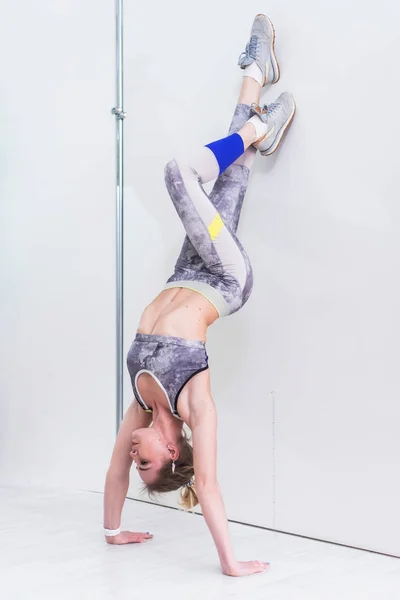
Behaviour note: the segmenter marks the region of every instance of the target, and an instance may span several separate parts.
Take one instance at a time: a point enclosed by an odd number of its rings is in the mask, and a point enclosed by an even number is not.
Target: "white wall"
[[[114,434],[114,188],[114,120],[110,112],[114,102],[114,3],[42,0],[34,3],[24,1],[3,4],[0,31],[2,63],[0,103],[1,123],[0,147],[1,157],[1,261],[0,484],[40,484],[101,489]]]
[[[226,132],[239,87],[240,73],[235,65],[255,12],[267,9],[276,24],[283,81],[264,97],[269,101],[286,87],[295,94],[299,108],[295,124],[279,155],[256,163],[239,233],[253,260],[256,279],[253,297],[241,313],[218,323],[209,334],[214,394],[220,414],[220,473],[230,518],[400,555],[397,509],[399,505],[398,370],[399,306],[399,219],[397,158],[399,77],[396,60],[400,44],[397,27],[400,10],[393,2],[291,2],[203,3],[193,16],[193,6],[180,0],[164,4],[125,5],[127,145],[126,166],[126,345],[132,339],[142,306],[156,294],[171,271],[183,234],[163,186],[164,162],[190,143],[203,144]],[[1,93],[1,355],[0,484],[46,484],[101,489],[114,434],[114,121],[109,112],[114,103],[114,3],[58,2],[6,4],[2,11],[0,41],[3,59]]]
[[[205,144],[226,132],[239,88],[240,72],[235,66],[255,13],[267,9],[277,28],[277,49],[282,69],[282,82],[266,92],[265,101],[271,101],[281,90],[290,89],[297,99],[298,111],[295,123],[279,154],[256,163],[239,233],[251,257],[255,272],[255,289],[249,304],[237,315],[218,323],[209,334],[214,394],[220,415],[220,474],[230,517],[251,523],[400,555],[398,508],[400,504],[399,464],[400,444],[398,434],[399,410],[398,340],[400,335],[398,267],[400,263],[398,141],[400,118],[396,107],[399,101],[399,6],[387,0],[379,3],[368,1],[321,3],[314,0],[260,3],[204,2],[194,14],[192,5],[182,0],[141,6],[140,12],[127,3],[125,16],[127,141],[126,287],[127,349],[143,306],[157,293],[170,273],[184,235],[163,186],[163,167],[166,161],[189,144]],[[132,396],[126,379],[127,403]]]

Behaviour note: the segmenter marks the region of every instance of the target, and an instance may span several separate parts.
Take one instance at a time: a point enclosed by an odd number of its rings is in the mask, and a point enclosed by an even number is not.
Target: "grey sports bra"
[[[143,373],[149,373],[164,392],[168,400],[172,414],[180,419],[177,404],[180,393],[191,378],[208,368],[208,358],[204,342],[195,340],[187,340],[182,338],[147,334],[137,334],[128,353],[127,363],[135,398],[145,411],[152,412],[142,398],[137,386],[139,376]]]

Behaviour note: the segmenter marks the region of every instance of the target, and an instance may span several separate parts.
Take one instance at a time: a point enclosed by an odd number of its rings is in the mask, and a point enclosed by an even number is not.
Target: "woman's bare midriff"
[[[157,297],[143,312],[138,329],[138,333],[178,337],[189,339],[206,341],[206,330],[218,317],[218,313],[214,306],[203,296],[197,292],[184,288],[173,288],[162,291]]]

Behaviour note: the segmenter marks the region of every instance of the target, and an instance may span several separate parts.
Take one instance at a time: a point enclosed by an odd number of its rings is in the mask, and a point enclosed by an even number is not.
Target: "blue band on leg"
[[[224,171],[242,155],[245,149],[242,138],[239,134],[235,133],[229,136],[211,143],[206,146],[208,148],[213,152],[218,163],[220,171],[220,175]]]

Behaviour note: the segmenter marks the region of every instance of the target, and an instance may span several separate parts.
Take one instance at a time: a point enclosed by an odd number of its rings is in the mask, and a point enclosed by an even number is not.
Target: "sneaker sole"
[[[260,153],[264,156],[268,156],[274,153],[279,147],[282,141],[285,134],[292,122],[296,112],[296,105],[294,104],[292,112],[289,118],[285,124],[278,133],[275,141],[271,147],[267,150],[263,152],[261,150]]]
[[[279,65],[275,51],[275,45],[276,35],[275,28],[271,20],[265,15],[260,13],[256,16],[261,16],[265,18],[269,25],[271,29],[273,34],[271,39],[270,52],[271,60],[274,73],[274,79],[270,82],[273,84],[277,83],[280,78],[280,69]],[[263,87],[267,85],[268,80],[264,79]]]

